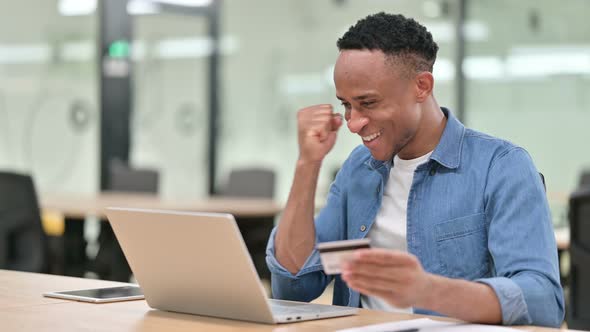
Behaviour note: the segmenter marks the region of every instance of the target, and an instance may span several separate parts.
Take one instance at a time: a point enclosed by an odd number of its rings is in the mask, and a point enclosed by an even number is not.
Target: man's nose
[[[369,120],[365,117],[361,116],[361,115],[354,111],[352,111],[349,119],[347,119],[347,125],[349,129],[352,133],[357,134],[361,131],[363,127],[367,125],[368,121]]]

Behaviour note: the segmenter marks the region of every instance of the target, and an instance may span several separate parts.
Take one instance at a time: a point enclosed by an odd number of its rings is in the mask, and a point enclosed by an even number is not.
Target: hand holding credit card
[[[327,274],[341,274],[341,267],[342,263],[351,259],[354,252],[356,249],[370,248],[370,239],[366,238],[361,239],[337,241],[318,243],[317,248],[320,254],[320,258],[325,272]]]

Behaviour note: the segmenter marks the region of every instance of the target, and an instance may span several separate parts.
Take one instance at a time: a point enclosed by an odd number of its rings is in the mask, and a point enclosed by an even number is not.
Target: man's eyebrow
[[[353,99],[359,101],[368,99],[373,98],[377,96],[378,95],[369,93],[364,95],[353,97]]]
[[[368,99],[377,97],[377,95],[375,94],[370,93],[368,94],[358,96],[351,98],[354,100],[360,101]],[[339,96],[336,96],[336,98],[342,101],[345,101],[345,99]]]

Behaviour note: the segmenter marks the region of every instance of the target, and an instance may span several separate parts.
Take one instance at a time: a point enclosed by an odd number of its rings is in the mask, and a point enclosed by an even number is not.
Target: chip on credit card
[[[370,239],[366,238],[361,239],[347,240],[318,243],[316,247],[320,254],[320,258],[325,272],[327,274],[341,274],[341,265],[346,261],[350,260],[355,250],[366,248],[370,248]]]

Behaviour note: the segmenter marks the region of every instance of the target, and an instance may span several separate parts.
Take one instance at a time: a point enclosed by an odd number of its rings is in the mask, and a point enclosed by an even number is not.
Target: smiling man
[[[564,316],[563,292],[559,282],[556,245],[542,181],[528,153],[514,144],[464,127],[448,109],[439,106],[433,95],[434,81],[432,70],[438,49],[429,32],[417,22],[399,15],[380,13],[360,20],[337,43],[340,53],[335,66],[334,77],[337,98],[343,103],[347,128],[362,139],[362,145],[354,149],[343,165],[330,189],[326,204],[314,221],[314,204],[318,175],[324,157],[332,149],[343,121],[328,104],[307,107],[298,112],[298,132],[299,156],[288,202],[278,226],[271,235],[267,251],[267,261],[272,274],[272,297],[292,300],[309,301],[319,296],[331,280],[335,278],[333,304],[391,311],[446,315],[473,322],[500,324],[532,324],[558,327]],[[316,246],[318,242],[365,238],[371,238],[372,248],[357,250],[353,260],[343,266],[342,274],[334,277],[324,273]]]

